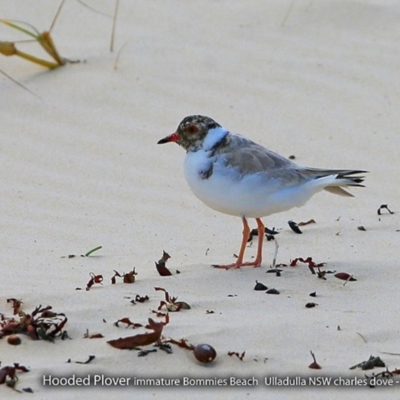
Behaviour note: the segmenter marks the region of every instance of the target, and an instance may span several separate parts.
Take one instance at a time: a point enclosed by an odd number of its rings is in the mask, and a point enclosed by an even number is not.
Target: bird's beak
[[[177,134],[176,132],[158,141],[157,144],[162,144],[172,142],[177,142],[179,138],[178,132]]]

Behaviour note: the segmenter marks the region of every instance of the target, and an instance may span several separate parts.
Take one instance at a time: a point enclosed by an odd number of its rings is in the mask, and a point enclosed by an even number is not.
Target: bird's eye
[[[186,129],[186,131],[190,134],[194,134],[198,132],[198,128],[194,125],[189,125]]]

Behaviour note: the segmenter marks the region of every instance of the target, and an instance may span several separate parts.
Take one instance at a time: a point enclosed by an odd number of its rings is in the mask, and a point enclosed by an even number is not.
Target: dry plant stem
[[[277,257],[279,246],[279,245],[275,237],[274,236],[275,247],[273,259],[272,266],[270,267],[275,268],[276,264]]]
[[[51,57],[55,60],[57,64],[55,65],[58,66],[65,65],[65,60],[64,60],[60,57],[52,39],[49,32],[44,31],[40,36],[39,34],[37,41]]]
[[[343,286],[345,286],[349,280],[350,280],[354,277],[351,275],[349,275],[349,276],[345,282],[344,281]]]
[[[0,68],[0,72],[4,75],[14,83],[23,89],[27,91],[31,94],[38,98],[38,99],[42,101],[42,100],[38,95],[33,92],[16,80],[2,70]]]
[[[6,20],[0,20],[3,23],[28,35],[34,38],[42,47],[56,62],[50,62],[18,50],[12,42],[0,42],[0,53],[7,56],[15,55],[34,63],[50,69],[56,68],[65,64],[65,60],[61,58],[51,37],[50,33],[55,24],[65,0],[62,1],[53,20],[49,31],[44,31],[43,33],[39,33],[35,28],[28,24],[33,30],[32,32],[13,22]]]
[[[51,69],[57,68],[59,65],[59,64],[41,59],[26,53],[20,51],[16,49],[15,55],[27,60],[45,67]]]
[[[16,48],[15,47],[14,43],[10,42],[5,42],[1,41],[0,44],[0,53],[4,55],[5,56],[10,56],[15,55]]]
[[[361,333],[357,332],[357,334],[361,337],[365,344],[366,342],[367,344],[367,341],[363,335]]]
[[[22,58],[37,64],[41,65],[50,69],[57,67],[58,65],[52,62],[40,59],[36,57],[18,50],[15,46],[13,42],[0,42],[0,53],[6,56],[18,56]]]
[[[112,30],[110,47],[110,51],[113,52],[114,48],[115,32],[117,16],[119,4],[119,0],[116,0],[115,7]]]
[[[125,42],[120,49],[117,54],[114,65],[114,70],[117,70],[118,66],[119,59],[122,51],[124,47],[125,47],[128,42]]]
[[[0,53],[6,56],[14,56],[12,55],[18,56],[22,58],[50,69],[53,69],[65,63],[59,64],[41,59],[16,49],[14,43],[8,42],[0,42]],[[38,35],[37,41],[46,49],[41,40],[40,41]],[[54,54],[58,54],[54,47]],[[51,45],[55,46],[51,40]],[[53,56],[53,54],[49,54]],[[4,22],[6,21],[1,21]]]
[[[51,32],[53,28],[54,27],[60,13],[63,6],[65,2],[65,0],[62,0],[58,9],[54,18],[53,19],[52,23],[49,29],[49,32]]]
[[[60,57],[52,39],[50,33],[55,25],[62,8],[66,0],[62,0],[50,27],[49,31],[46,31],[41,34],[37,36],[37,41],[51,57],[55,60],[57,64],[56,66],[63,65],[65,64],[65,61]]]
[[[258,229],[258,237],[257,256],[255,262],[255,266],[261,266],[262,258],[262,250],[264,237],[265,227],[261,219],[260,218],[256,218],[257,225]]]
[[[280,27],[283,28],[286,22],[292,11],[294,4],[294,0],[292,0],[283,19],[281,23]]]

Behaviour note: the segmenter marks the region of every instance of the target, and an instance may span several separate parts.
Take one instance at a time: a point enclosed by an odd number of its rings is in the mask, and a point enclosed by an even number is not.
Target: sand
[[[66,315],[69,340],[35,341],[22,334],[21,346],[10,346],[4,337],[0,342],[1,367],[17,362],[30,368],[30,373],[19,373],[18,389],[31,388],[35,399],[106,398],[210,398],[312,398],[349,399],[359,394],[365,399],[378,397],[397,398],[397,388],[339,387],[336,378],[364,378],[365,371],[348,369],[372,355],[381,357],[390,371],[400,367],[400,356],[383,353],[399,353],[398,260],[399,231],[398,138],[400,95],[398,75],[400,30],[399,25],[400,5],[394,1],[223,1],[120,1],[113,52],[109,51],[115,2],[86,1],[96,12],[76,1],[67,0],[51,33],[61,56],[80,61],[51,71],[15,57],[1,57],[1,69],[30,90],[26,91],[2,75],[0,105],[2,120],[0,155],[2,171],[0,211],[1,245],[0,313],[7,317],[13,316],[9,297],[23,300],[22,310],[29,314],[38,306],[52,305],[54,311]],[[279,230],[278,264],[310,255],[316,263],[326,262],[325,270],[351,273],[358,281],[346,283],[328,274],[326,280],[316,278],[305,264],[285,268],[280,277],[267,273],[272,260],[274,242],[265,242],[263,267],[228,271],[210,268],[212,263],[233,262],[241,237],[241,220],[213,212],[192,195],[183,177],[184,150],[175,145],[156,146],[158,140],[174,131],[181,120],[189,114],[207,114],[227,128],[247,136],[284,156],[295,155],[298,164],[318,167],[367,169],[366,189],[354,189],[355,198],[343,198],[326,193],[317,194],[305,207],[264,218],[266,224]],[[173,346],[173,355],[158,351],[139,358],[136,351],[117,350],[106,341],[147,331],[114,326],[114,322],[127,316],[136,323],[146,324],[149,317],[161,321],[153,312],[165,297],[153,287],[162,287],[192,308],[171,314],[162,336],[213,345],[218,354],[215,361],[204,366],[194,359],[192,352]],[[0,0],[1,18],[27,21],[41,31],[49,29],[59,3],[45,1]],[[266,386],[265,377],[285,377],[332,377],[331,385],[294,388]],[[91,386],[44,387],[43,377],[50,375],[58,377],[90,377]],[[179,387],[135,387],[134,377],[179,378]],[[183,378],[227,379],[227,386],[183,386]],[[154,267],[165,249],[172,256],[167,265],[174,275],[161,278]],[[115,270],[125,274],[133,268],[137,271],[135,284],[110,283]],[[21,33],[1,24],[1,40],[16,41],[28,38]],[[306,221],[313,218],[317,223],[303,227],[302,236],[291,231],[286,221]],[[19,49],[47,58],[36,43],[16,43]],[[279,296],[253,290],[256,280],[281,291]],[[105,277],[103,283],[85,291],[91,273]],[[110,385],[93,383],[96,375],[121,379]],[[21,395],[1,384],[0,396],[12,399]],[[396,213],[376,215],[380,204],[387,204]],[[102,333],[103,339],[84,339],[85,331]],[[312,350],[322,370],[310,370]],[[132,304],[135,295],[149,296],[149,302]],[[85,258],[78,256],[101,244],[102,249]],[[247,258],[255,256],[255,241],[247,250]],[[96,357],[89,365],[77,364],[91,355]],[[230,351],[245,354],[243,360],[226,354]],[[124,386],[122,377],[131,378],[130,385]],[[315,302],[318,306],[308,309],[305,303]],[[379,367],[366,374],[383,372]]]

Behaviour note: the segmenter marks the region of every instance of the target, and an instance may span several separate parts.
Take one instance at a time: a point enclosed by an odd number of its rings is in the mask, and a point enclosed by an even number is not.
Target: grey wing
[[[229,146],[226,147],[226,151],[222,152],[226,165],[236,168],[242,176],[249,174],[269,172],[267,173],[270,174],[283,169],[296,169],[297,165],[284,157],[257,144],[247,139],[234,135],[236,136],[231,136]]]
[[[303,167],[296,164],[284,157],[274,152],[267,149],[260,145],[237,134],[230,134],[225,147],[220,150],[218,157],[222,157],[225,165],[234,167],[241,177],[251,174],[257,174],[264,175],[266,180],[270,183],[273,181],[277,187],[285,187],[296,186],[306,182],[329,176],[336,175],[335,181],[326,186],[324,189],[332,193],[347,196],[353,196],[344,190],[341,186],[360,186],[364,179],[362,176],[352,176],[367,172],[362,170],[330,169],[322,169]]]

